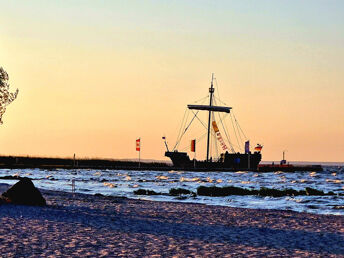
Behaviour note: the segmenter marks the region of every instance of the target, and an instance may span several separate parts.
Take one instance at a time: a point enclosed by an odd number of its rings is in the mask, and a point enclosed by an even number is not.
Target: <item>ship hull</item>
[[[258,165],[261,160],[261,153],[257,152],[245,154],[243,153],[226,153],[223,155],[223,159],[215,162],[213,161],[205,161],[191,160],[186,152],[180,152],[176,151],[172,152],[165,152],[165,156],[170,158],[173,164],[174,168],[178,169],[189,170],[205,170],[209,171],[213,170],[224,171],[243,171],[241,170],[250,171],[257,171]]]

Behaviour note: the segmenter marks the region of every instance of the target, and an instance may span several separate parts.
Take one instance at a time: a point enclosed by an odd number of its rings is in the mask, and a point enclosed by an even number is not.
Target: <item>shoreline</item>
[[[40,190],[47,201],[48,207],[36,207],[16,205],[0,205],[0,218],[2,226],[0,230],[0,245],[3,253],[10,255],[30,255],[115,256],[132,256],[136,257],[156,255],[181,257],[186,256],[219,256],[234,255],[255,256],[260,255],[281,256],[344,256],[344,216],[332,215],[322,215],[276,210],[260,210],[189,203],[159,202],[119,197],[109,197],[101,195],[93,195],[45,190]],[[5,184],[0,184],[0,189],[3,193],[9,186]]]

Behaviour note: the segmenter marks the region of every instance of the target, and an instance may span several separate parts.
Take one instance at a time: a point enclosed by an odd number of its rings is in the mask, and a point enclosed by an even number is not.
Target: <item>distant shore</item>
[[[133,170],[155,170],[159,171],[180,170],[185,170],[185,169],[173,166],[170,162],[156,161],[144,161],[140,162],[136,161],[124,160],[88,158],[79,159],[65,158],[33,157],[25,156],[0,156],[0,169],[23,169],[28,168],[51,169],[110,169]],[[322,168],[319,163],[313,164],[309,162],[301,163],[303,162],[295,162],[294,166],[290,167],[286,166],[282,168],[278,165],[273,165],[263,161],[259,168],[259,172],[283,171],[288,172],[299,171],[321,171]],[[188,171],[211,171],[214,169],[187,168]],[[217,169],[217,171],[238,171],[234,169]]]
[[[0,219],[2,225],[0,229],[0,240],[1,252],[9,256],[33,255],[54,256],[127,256],[138,257],[155,255],[184,257],[189,256],[217,256],[222,257],[231,255],[244,256],[320,256],[344,256],[344,216],[307,214],[288,211],[248,209],[185,203],[156,202],[98,195],[90,195],[41,190],[48,203],[48,207],[35,207],[15,205],[0,205]],[[9,186],[0,183],[0,191],[4,192]]]

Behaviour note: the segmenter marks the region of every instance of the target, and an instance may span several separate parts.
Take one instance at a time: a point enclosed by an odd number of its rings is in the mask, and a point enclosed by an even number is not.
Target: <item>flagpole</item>
[[[196,139],[192,140],[191,141],[191,152],[194,152],[194,157],[193,162],[194,160],[193,164],[194,162],[194,169],[196,166]]]
[[[141,141],[139,137],[139,169],[140,167],[140,160],[141,146]]]

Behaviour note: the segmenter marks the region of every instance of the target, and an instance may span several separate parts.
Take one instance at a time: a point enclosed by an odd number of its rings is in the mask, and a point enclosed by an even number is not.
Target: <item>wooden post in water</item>
[[[72,192],[74,195],[75,191],[75,180],[73,177],[72,182]]]
[[[139,169],[141,167],[140,164],[140,152],[142,151],[139,151]]]

